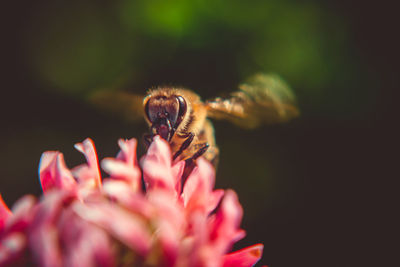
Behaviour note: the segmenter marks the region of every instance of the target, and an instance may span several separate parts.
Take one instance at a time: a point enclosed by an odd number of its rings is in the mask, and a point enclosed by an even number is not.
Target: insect
[[[245,82],[239,85],[239,89],[225,98],[219,97],[203,102],[199,95],[187,89],[168,87],[160,87],[149,90],[147,96],[144,97],[123,92],[100,92],[92,97],[92,102],[120,113],[131,119],[137,119],[143,115],[149,127],[149,132],[143,136],[145,142],[148,146],[155,135],[159,135],[170,143],[174,160],[185,160],[189,170],[193,168],[198,157],[203,156],[217,166],[219,151],[214,138],[214,130],[210,119],[224,119],[244,128],[254,128],[263,124],[284,122],[297,116],[299,112],[295,103],[295,98],[292,92],[283,80],[276,75],[257,74],[251,77]]]

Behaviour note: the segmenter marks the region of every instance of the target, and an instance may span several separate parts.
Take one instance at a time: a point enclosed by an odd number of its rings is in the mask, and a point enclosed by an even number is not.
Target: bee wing
[[[102,90],[94,93],[89,96],[89,102],[98,107],[109,112],[116,114],[124,119],[128,121],[136,121],[143,120],[144,113],[143,106],[143,102],[144,96],[122,91],[118,91]]]
[[[287,84],[278,76],[273,74],[256,74],[248,79],[245,83],[239,85],[239,90],[231,94],[229,98],[224,99],[219,97],[215,99],[206,102],[206,106],[208,110],[208,116],[211,118],[228,120],[235,124],[244,128],[254,128],[262,124],[269,124],[283,122],[287,121],[299,115],[294,95]]]

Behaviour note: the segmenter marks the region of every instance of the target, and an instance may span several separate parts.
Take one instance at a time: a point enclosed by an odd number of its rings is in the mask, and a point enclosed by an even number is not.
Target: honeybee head
[[[187,109],[187,105],[185,100],[182,96],[174,94],[150,94],[144,101],[144,108],[146,117],[150,125],[150,132],[152,136],[156,135],[160,135],[164,140],[170,141],[177,128],[182,121],[186,113]]]

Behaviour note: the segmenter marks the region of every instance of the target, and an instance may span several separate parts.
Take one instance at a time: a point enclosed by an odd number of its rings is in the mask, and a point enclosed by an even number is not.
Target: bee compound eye
[[[151,121],[150,115],[149,112],[149,101],[150,100],[146,101],[144,108],[145,114],[148,120]]]
[[[178,118],[184,116],[187,110],[187,107],[185,99],[181,96],[177,96],[176,98],[177,98],[179,105]]]
[[[178,106],[178,111],[177,118],[174,124],[174,128],[176,129],[182,121],[185,114],[186,114],[187,110],[187,105],[185,99],[181,96],[176,96],[176,98],[178,102],[179,108]]]

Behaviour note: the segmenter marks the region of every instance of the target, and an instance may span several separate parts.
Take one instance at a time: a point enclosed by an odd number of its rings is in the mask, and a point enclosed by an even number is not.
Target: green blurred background
[[[128,0],[44,1],[16,1],[3,4],[1,55],[2,78],[0,116],[1,120],[0,143],[0,191],[9,206],[25,193],[41,194],[36,172],[40,156],[44,150],[59,150],[64,152],[69,167],[83,162],[83,157],[73,149],[73,144],[89,136],[95,141],[100,158],[116,155],[118,138],[140,137],[146,129],[144,122],[130,124],[113,115],[94,108],[84,102],[88,94],[100,89],[121,89],[144,95],[146,88],[158,85],[178,85],[193,89],[205,99],[234,90],[239,82],[255,72],[274,72],[279,74],[293,87],[303,116],[287,124],[268,126],[252,131],[239,129],[225,122],[215,122],[216,138],[221,150],[220,163],[217,175],[217,188],[234,188],[238,193],[245,212],[242,226],[249,234],[236,247],[262,242],[266,246],[259,266],[359,266],[366,260],[365,251],[373,235],[370,224],[378,215],[373,198],[377,194],[385,168],[380,168],[385,155],[384,149],[393,146],[389,138],[395,134],[386,127],[397,122],[393,119],[395,98],[389,95],[395,87],[396,65],[391,51],[399,47],[394,41],[395,10],[383,5],[379,7],[360,1],[274,0],[268,1],[210,0],[174,1],[158,0],[136,1]]]

